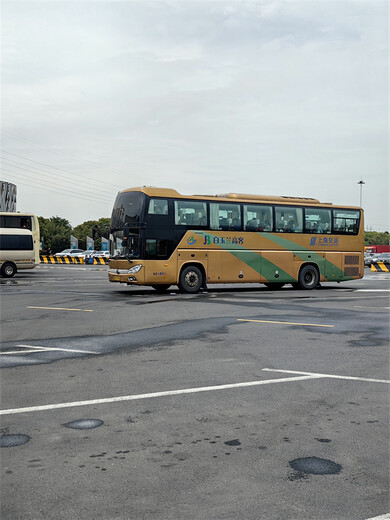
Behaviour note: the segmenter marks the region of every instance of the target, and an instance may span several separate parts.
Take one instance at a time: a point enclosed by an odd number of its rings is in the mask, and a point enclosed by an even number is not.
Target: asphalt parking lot
[[[326,284],[314,291],[297,291],[288,286],[275,293],[260,285],[212,286],[199,295],[183,295],[174,287],[163,296],[148,288],[136,288],[108,283],[106,266],[42,265],[32,272],[19,273],[13,280],[1,280],[1,460],[1,519],[161,519],[362,520],[389,517],[389,411],[389,274],[366,271],[365,279],[341,284]]]

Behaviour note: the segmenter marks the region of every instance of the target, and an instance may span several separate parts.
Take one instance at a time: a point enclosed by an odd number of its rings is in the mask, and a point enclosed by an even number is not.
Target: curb
[[[384,262],[379,262],[375,263],[372,263],[371,266],[371,271],[374,272],[390,272],[390,264],[388,263],[385,264]]]
[[[104,265],[109,263],[109,258],[98,257],[94,257],[94,258],[87,259],[85,262],[85,259],[83,263],[87,264],[100,265]]]
[[[42,255],[40,255],[40,262],[44,264],[85,264],[100,265],[104,265],[109,263],[109,258],[93,258],[89,259],[85,262],[83,257],[75,257],[69,256],[61,257]]]

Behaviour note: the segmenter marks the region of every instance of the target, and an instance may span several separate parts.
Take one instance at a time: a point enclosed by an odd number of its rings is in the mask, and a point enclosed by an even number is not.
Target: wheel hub
[[[198,276],[193,272],[188,272],[185,278],[186,282],[190,287],[194,287],[197,285],[198,281]]]

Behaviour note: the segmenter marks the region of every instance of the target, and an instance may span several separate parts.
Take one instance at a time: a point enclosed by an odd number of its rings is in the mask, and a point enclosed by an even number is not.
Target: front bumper
[[[109,281],[112,282],[127,283],[125,284],[144,285],[144,274],[143,269],[139,272],[134,274],[128,272],[128,269],[110,269],[108,272]]]

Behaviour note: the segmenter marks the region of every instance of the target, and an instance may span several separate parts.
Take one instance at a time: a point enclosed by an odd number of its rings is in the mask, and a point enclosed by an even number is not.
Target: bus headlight
[[[140,264],[136,265],[127,270],[128,273],[133,273],[131,274],[137,273],[141,270],[142,266],[143,265]]]

